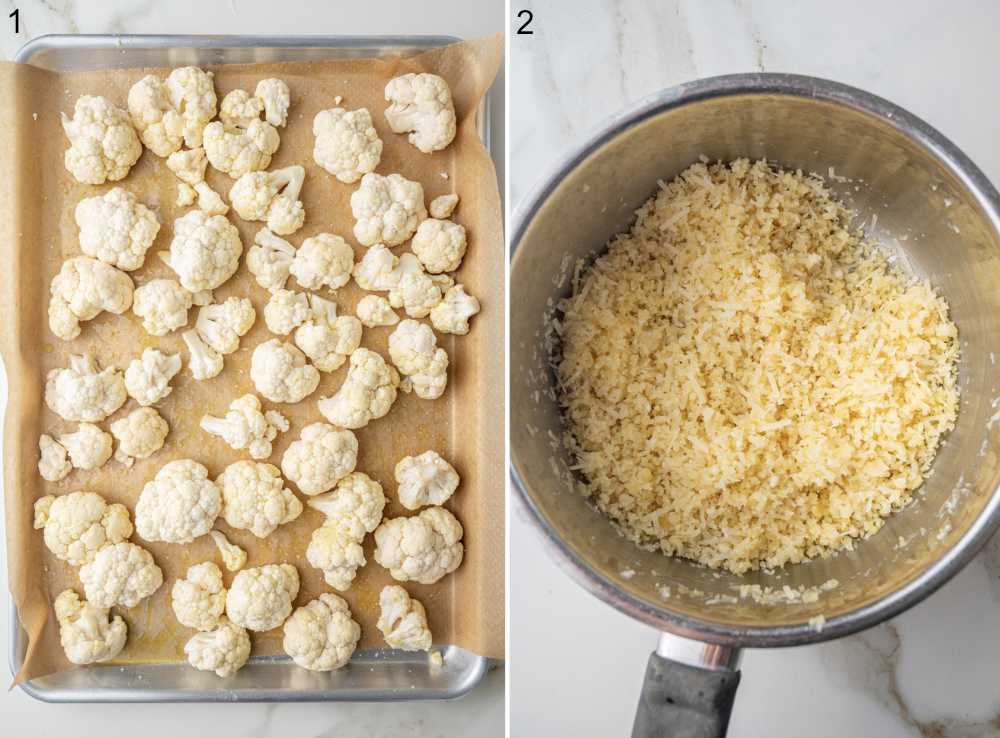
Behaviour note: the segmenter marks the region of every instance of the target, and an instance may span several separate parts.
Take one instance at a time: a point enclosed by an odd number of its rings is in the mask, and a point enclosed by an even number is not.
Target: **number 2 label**
[[[517,35],[533,35],[533,31],[528,28],[530,23],[533,21],[533,13],[529,10],[526,9],[518,11],[516,17],[523,20],[523,22],[517,30]]]

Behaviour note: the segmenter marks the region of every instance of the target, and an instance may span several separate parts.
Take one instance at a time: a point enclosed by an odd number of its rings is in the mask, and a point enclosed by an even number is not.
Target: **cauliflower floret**
[[[162,571],[156,564],[148,551],[130,542],[121,542],[102,547],[79,571],[79,577],[84,587],[86,599],[98,608],[109,608],[114,606],[133,607],[143,599],[153,594],[163,583]]]
[[[229,207],[217,192],[210,187],[206,182],[199,182],[192,186],[197,195],[197,208],[209,215],[224,215],[228,212]]]
[[[387,644],[391,647],[409,651],[429,650],[432,644],[432,637],[428,626],[425,608],[419,601],[411,597],[405,589],[398,585],[388,585],[382,589],[380,596],[380,616],[376,625],[384,635]]]
[[[458,487],[460,480],[457,471],[435,451],[429,450],[415,457],[407,456],[398,462],[393,473],[398,484],[398,499],[403,506],[414,511],[425,505],[441,505],[449,499]]]
[[[309,315],[309,303],[307,294],[285,289],[280,289],[272,293],[264,309],[265,323],[271,332],[280,335],[287,335],[306,320]]]
[[[426,73],[409,73],[390,80],[385,89],[385,99],[391,103],[384,113],[391,129],[397,133],[410,132],[409,142],[425,154],[443,149],[449,145],[456,133],[456,117],[450,88],[445,80],[437,75]]]
[[[162,80],[154,75],[146,75],[130,88],[127,99],[128,112],[131,120],[138,132],[143,144],[158,157],[166,157],[179,150],[183,142],[185,123],[183,116],[174,108],[170,100],[168,91]]]
[[[374,557],[397,581],[414,581],[424,584],[432,584],[458,568],[462,561],[464,550],[461,540],[463,536],[463,528],[456,518],[446,509],[439,507],[429,507],[414,517],[388,519],[383,522],[375,532],[376,547]]]
[[[225,95],[221,103],[219,111],[219,119],[227,126],[238,128],[246,128],[255,120],[259,119],[263,109],[263,101],[242,89],[234,89]]]
[[[221,303],[202,306],[199,311],[195,327],[201,338],[213,349],[223,355],[232,353],[239,348],[240,338],[248,332],[257,317],[250,299],[233,296]]]
[[[287,84],[282,80],[275,78],[269,78],[259,81],[255,89],[255,97],[262,102],[266,121],[275,127],[285,127],[287,120],[287,115],[290,104],[290,91]]]
[[[434,328],[440,332],[461,335],[467,334],[469,330],[469,319],[480,311],[480,304],[477,298],[466,293],[462,285],[456,285],[445,292],[443,300],[430,311],[430,318]]]
[[[385,176],[370,172],[362,178],[360,187],[352,194],[350,200],[353,215],[356,221],[353,231],[358,241],[367,247],[382,242],[390,247],[403,243],[413,235],[421,221],[427,217],[422,186],[395,173]]]
[[[364,427],[372,420],[382,417],[388,412],[396,398],[399,377],[395,369],[387,364],[381,355],[364,348],[359,348],[352,353],[347,377],[336,394],[319,400],[318,409],[333,424],[344,428],[355,429]]]
[[[230,190],[230,199],[236,212],[245,220],[267,221],[268,228],[274,233],[281,235],[288,235],[299,229],[304,224],[305,212],[300,197],[302,187],[304,183],[305,169],[298,164],[269,172],[253,171],[239,177]]]
[[[162,336],[185,325],[188,319],[188,311],[193,303],[192,294],[181,286],[175,279],[155,279],[135,289],[132,311],[143,320],[143,326],[147,333],[154,336]]]
[[[56,557],[74,566],[79,566],[91,560],[97,551],[106,545],[125,541],[131,536],[133,529],[127,508],[120,504],[107,504],[103,497],[93,492],[75,491],[58,497],[46,496],[35,502],[34,529],[43,529],[44,543]]]
[[[295,248],[287,241],[277,236],[265,227],[256,233],[254,243],[247,254],[247,266],[259,285],[272,293],[283,288],[288,278],[292,262],[296,253]]]
[[[361,634],[360,626],[352,618],[348,605],[341,597],[328,593],[323,593],[306,605],[297,609],[285,623],[283,645],[285,651],[301,668],[323,672],[340,668],[349,662]]]
[[[452,286],[453,282],[450,277],[443,275],[432,276],[425,273],[418,259],[413,254],[405,253],[400,259],[399,265],[391,277],[396,280],[395,286],[390,290],[388,298],[391,305],[397,308],[402,307],[411,318],[425,318],[434,307],[443,300],[443,290]]]
[[[314,294],[309,294],[310,316],[307,322],[296,329],[294,337],[295,343],[320,371],[334,372],[360,344],[362,336],[362,324],[355,316],[336,316],[336,303],[321,298]]]
[[[290,268],[291,273],[304,289],[317,290],[325,286],[331,290],[335,290],[347,284],[350,279],[354,261],[354,252],[350,245],[340,236],[328,233],[320,233],[315,236],[305,239],[297,251]]]
[[[136,458],[144,459],[151,456],[162,447],[169,430],[168,424],[153,407],[143,407],[133,411],[124,417],[112,423],[110,427],[111,433],[119,443],[115,455],[115,459],[130,468]]]
[[[366,534],[375,530],[381,522],[386,501],[382,486],[362,472],[352,472],[339,481],[333,491],[311,498],[307,504],[325,515],[327,519],[326,523],[339,526],[360,542]]]
[[[287,431],[290,423],[283,415],[275,411],[262,412],[260,400],[254,394],[246,394],[232,402],[226,415],[222,418],[206,415],[201,418],[200,427],[205,431],[221,438],[235,450],[246,449],[253,459],[264,459],[270,457],[272,450],[272,442],[279,432]]]
[[[221,571],[217,565],[211,562],[205,562],[188,567],[186,578],[175,580],[171,594],[172,607],[178,621],[181,625],[203,631],[209,631],[218,627],[220,618],[225,610],[226,594]]]
[[[235,575],[227,597],[226,614],[233,623],[253,631],[266,631],[278,627],[287,619],[292,609],[292,603],[299,591],[299,576],[294,566],[286,563],[267,565],[245,569]]]
[[[90,320],[103,311],[121,314],[132,305],[134,287],[131,278],[124,272],[93,258],[81,256],[70,258],[63,262],[59,273],[53,278],[50,288],[49,325],[54,335],[64,340],[72,340],[80,334],[79,322]]]
[[[213,671],[219,676],[224,678],[234,675],[248,660],[251,650],[251,642],[246,630],[223,617],[215,630],[196,633],[185,645],[184,650],[190,665],[199,670],[206,671]]]
[[[269,123],[259,120],[254,120],[244,129],[225,125],[217,120],[204,127],[204,148],[209,161],[214,168],[229,175],[233,178],[237,178],[249,172],[267,169],[273,155],[280,145],[280,138],[276,128]]]
[[[125,403],[127,396],[122,373],[113,367],[108,367],[102,370],[91,356],[70,355],[68,368],[50,370],[47,376],[45,392],[45,401],[49,408],[65,420],[76,422],[100,422],[112,414]]]
[[[39,439],[39,446],[40,456],[38,464],[39,472],[43,479],[53,482],[62,480],[71,472],[72,466],[67,457],[67,450],[48,434],[42,434]]]
[[[433,274],[453,271],[459,268],[467,246],[466,233],[464,227],[451,221],[428,218],[420,224],[413,238],[411,246],[413,252],[427,271]]]
[[[428,208],[431,217],[438,219],[448,219],[454,211],[459,201],[459,196],[453,193],[440,196],[432,200]]]
[[[347,591],[356,575],[357,570],[367,564],[361,543],[362,539],[353,535],[349,529],[336,523],[328,522],[313,531],[306,553],[306,558],[310,565],[322,571],[326,583],[339,591]]]
[[[203,181],[208,161],[203,147],[178,151],[171,154],[166,161],[167,167],[181,180],[189,185],[193,186]]]
[[[317,112],[313,122],[313,133],[315,137],[313,156],[318,165],[344,183],[353,183],[367,173],[373,172],[380,161],[383,145],[373,125],[371,116],[366,107],[350,111],[338,107]]]
[[[303,428],[299,439],[290,444],[282,457],[281,468],[286,477],[297,485],[300,491],[308,495],[316,495],[332,488],[342,479],[354,470],[357,459],[358,443],[354,434],[348,430],[343,430],[318,421]]]
[[[196,67],[189,66],[172,70],[165,83],[172,107],[179,112],[184,121],[183,135],[186,146],[191,149],[202,147],[203,132],[207,123],[215,117],[217,110],[217,98],[214,88],[213,73],[204,71]]]
[[[224,357],[205,343],[196,330],[188,330],[181,335],[190,353],[188,365],[194,378],[198,380],[204,380],[213,378],[219,374],[224,367]]]
[[[171,243],[169,255],[163,258],[178,275],[181,286],[192,292],[215,289],[231,277],[237,268],[243,247],[237,228],[223,216],[209,214],[200,210],[192,210],[174,221],[174,237]]]
[[[197,194],[193,187],[185,183],[182,182],[178,184],[177,195],[175,203],[177,207],[187,207],[193,204],[197,198]]]
[[[376,295],[367,295],[358,302],[356,309],[356,313],[362,324],[367,327],[393,326],[400,321],[399,317],[392,309],[390,303],[386,298]]]
[[[68,451],[73,468],[91,470],[102,467],[111,456],[113,444],[111,435],[103,431],[97,426],[90,423],[80,423],[77,431],[70,434],[64,434],[59,437],[59,443]]]
[[[402,321],[389,337],[389,355],[398,370],[411,380],[414,392],[420,397],[426,399],[436,399],[443,394],[447,381],[448,356],[444,349],[437,347],[437,339],[430,327],[417,321],[407,319]]]
[[[178,459],[165,464],[143,488],[135,507],[136,529],[139,536],[148,541],[162,541],[174,543],[189,543],[210,531],[222,508],[222,498],[218,486],[208,479],[208,470],[201,464],[189,459]]]
[[[363,257],[355,266],[353,270],[353,275],[357,283],[362,289],[372,291],[388,291],[397,285],[401,274],[398,270],[399,260],[384,244],[376,244],[366,251]]]
[[[248,530],[259,538],[264,538],[272,533],[278,526],[296,520],[303,510],[302,504],[294,494],[286,488],[277,468],[271,464],[242,460],[229,465],[215,481],[222,491],[223,502],[222,517],[233,528]]]
[[[139,202],[133,194],[120,187],[115,187],[104,195],[87,198],[80,201],[75,208],[75,220],[80,230],[79,241],[83,253],[125,271],[132,271],[142,266],[147,251],[152,244],[160,228],[156,215],[143,204]]]
[[[215,530],[211,530],[210,535],[219,550],[225,566],[228,571],[237,571],[245,565],[247,560],[247,552],[235,544],[231,543],[221,531]]]
[[[127,636],[127,628],[123,619],[118,614],[110,621],[108,609],[96,607],[85,600],[81,600],[75,591],[67,588],[54,601],[55,614],[60,627],[60,641],[68,660],[72,663],[82,665],[106,661],[118,655],[126,644]]]
[[[256,346],[252,355],[250,375],[258,392],[272,402],[298,403],[317,389],[320,377],[319,371],[307,362],[303,353],[290,343],[284,343],[277,339],[272,339]]]
[[[66,150],[64,158],[66,168],[80,183],[96,185],[124,178],[141,155],[142,146],[127,113],[103,97],[85,95],[77,99],[72,120],[62,113],[62,126],[70,142],[70,147]]]
[[[124,375],[124,382],[127,393],[143,406],[149,406],[168,396],[172,390],[168,383],[180,371],[182,362],[179,354],[165,354],[155,348],[145,348],[140,358],[134,359],[129,363]]]

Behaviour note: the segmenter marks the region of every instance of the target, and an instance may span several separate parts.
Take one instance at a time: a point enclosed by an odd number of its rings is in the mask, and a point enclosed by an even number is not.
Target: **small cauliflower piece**
[[[382,296],[374,295],[367,295],[358,302],[355,313],[363,325],[367,327],[378,327],[395,325],[400,320],[398,316],[393,310],[388,300]]]
[[[300,491],[307,495],[316,495],[331,489],[342,479],[354,470],[357,460],[358,442],[351,430],[343,430],[318,421],[303,428],[299,439],[289,445],[282,457],[281,468],[285,476],[297,485]]]
[[[127,393],[143,406],[149,406],[168,396],[173,391],[168,382],[180,371],[182,363],[180,354],[166,354],[152,347],[145,349],[140,357],[131,361],[125,371],[124,382]]]
[[[340,480],[332,492],[312,497],[307,504],[325,515],[327,524],[334,525],[342,528],[360,542],[366,534],[375,530],[381,522],[386,501],[382,486],[377,482],[362,472],[352,472]]]
[[[155,279],[135,289],[132,311],[143,320],[143,326],[147,333],[154,336],[162,336],[185,325],[188,319],[188,311],[193,303],[192,293],[181,286],[175,279]]]
[[[405,589],[398,585],[388,585],[380,592],[380,615],[376,626],[384,635],[387,644],[391,647],[409,651],[428,651],[432,644],[432,637],[428,626],[425,608],[419,601],[411,597]]]
[[[409,73],[390,80],[385,89],[385,99],[391,103],[385,111],[385,117],[394,133],[410,133],[408,141],[425,154],[443,149],[451,143],[456,133],[456,117],[450,88],[445,80],[437,75],[426,73]]]
[[[189,459],[178,459],[165,464],[143,488],[135,507],[136,530],[140,537],[148,541],[162,541],[174,543],[189,543],[210,531],[222,507],[222,496],[217,485],[208,478],[208,470],[201,464]]]
[[[205,343],[196,330],[188,330],[181,335],[190,353],[188,365],[194,378],[198,380],[204,380],[213,378],[219,374],[224,367],[224,357]]]
[[[211,562],[205,562],[188,567],[186,578],[176,580],[171,591],[171,600],[172,608],[178,621],[181,625],[203,631],[210,631],[218,627],[220,618],[225,611],[226,595],[221,571],[217,565]]]
[[[338,107],[317,112],[313,122],[313,133],[315,137],[313,156],[318,165],[344,183],[353,183],[366,174],[374,171],[380,161],[383,145],[373,125],[369,111],[365,108],[349,111]]]
[[[436,399],[443,394],[447,381],[448,356],[444,349],[437,347],[437,339],[430,327],[417,321],[407,319],[401,322],[389,337],[389,355],[398,370],[411,380],[414,392],[420,397],[426,399]]]
[[[60,641],[67,658],[72,664],[83,665],[107,661],[118,655],[125,646],[127,638],[127,626],[119,614],[110,620],[108,608],[99,608],[80,598],[74,590],[66,589],[54,601],[54,610],[60,629]]]
[[[284,624],[283,650],[301,667],[313,671],[325,672],[340,668],[349,662],[361,635],[360,626],[353,619],[348,605],[341,597],[328,593],[323,593],[306,605],[297,609]]]
[[[197,198],[197,193],[193,187],[183,182],[178,184],[177,197],[175,203],[177,207],[187,207],[193,204]]]
[[[225,355],[235,352],[239,348],[240,338],[248,332],[255,321],[256,315],[250,299],[233,296],[220,303],[208,304],[200,308],[196,322],[195,329],[206,344],[219,353]]]
[[[464,532],[460,523],[449,511],[440,507],[429,507],[413,517],[387,519],[375,531],[376,549],[374,555],[376,561],[390,572],[397,581],[414,581],[424,584],[432,584],[458,568],[462,561],[464,550],[461,540]]]
[[[395,282],[395,286],[390,290],[388,298],[391,305],[396,308],[403,307],[410,318],[419,318],[426,317],[434,307],[443,300],[443,290],[451,287],[453,283],[450,277],[443,275],[429,275],[425,273],[418,259],[413,254],[405,253],[400,259],[399,264],[391,277]]]
[[[224,215],[228,212],[229,207],[218,193],[214,190],[205,182],[198,182],[193,187],[197,195],[197,208],[209,215]]]
[[[123,179],[142,154],[142,146],[127,113],[103,97],[86,95],[78,98],[75,104],[73,119],[62,113],[62,126],[70,142],[70,147],[65,151],[64,162],[67,170],[81,183],[95,185]]]
[[[364,566],[366,562],[362,546],[362,539],[354,535],[347,527],[329,521],[313,531],[306,553],[306,558],[310,565],[322,571],[326,583],[339,591],[346,591],[350,587],[358,569]]]
[[[255,171],[246,173],[237,179],[230,191],[230,199],[236,212],[245,220],[266,221],[268,229],[279,235],[288,235],[299,229],[304,224],[305,212],[300,197],[302,187],[304,183],[305,169],[298,164],[269,172]]]
[[[223,504],[221,516],[233,528],[248,530],[259,538],[265,538],[281,525],[296,520],[303,510],[302,504],[294,494],[286,488],[277,468],[271,464],[242,460],[229,465],[217,479],[216,483],[222,491]]]
[[[247,662],[251,651],[251,641],[246,630],[223,616],[219,622],[218,627],[210,631],[196,633],[185,645],[184,650],[190,665],[199,670],[215,672],[217,676],[225,678],[233,675]]]
[[[353,276],[360,287],[365,290],[374,291],[389,291],[398,284],[401,274],[398,268],[399,260],[384,244],[376,244],[366,251],[362,259],[355,266],[353,270]]]
[[[213,167],[235,179],[249,172],[266,169],[280,144],[280,138],[276,128],[266,121],[254,120],[245,128],[228,126],[218,121],[210,122],[204,129],[204,147],[208,160]]]
[[[70,473],[72,466],[68,458],[66,448],[61,445],[50,435],[42,434],[39,439],[39,446],[40,456],[38,464],[38,470],[43,479],[52,482],[60,481]]]
[[[328,233],[320,233],[315,236],[305,239],[297,251],[290,267],[290,272],[304,289],[318,290],[325,286],[334,291],[345,285],[349,282],[354,264],[354,252],[350,245],[340,236]]]
[[[127,396],[122,373],[114,367],[100,368],[90,355],[70,355],[68,368],[50,370],[47,376],[45,391],[45,401],[48,407],[65,420],[75,422],[100,422],[115,412],[125,403]]]
[[[158,157],[169,157],[183,145],[185,123],[184,118],[172,105],[167,87],[162,80],[154,75],[146,75],[130,88],[127,99],[128,112],[132,122],[138,132],[143,144]]]
[[[340,367],[347,359],[349,355],[359,347],[362,336],[362,324],[355,316],[337,316],[335,303],[321,298],[314,294],[309,294],[309,320],[295,330],[294,342],[320,371],[331,372]]]
[[[353,230],[355,236],[360,243],[366,246],[382,243],[390,247],[398,245],[409,239],[415,232],[420,222],[427,218],[422,185],[395,173],[385,176],[372,172],[364,175],[359,188],[352,194],[350,199],[353,216],[357,221]]]
[[[447,290],[442,301],[431,310],[430,318],[434,328],[440,332],[461,335],[467,334],[469,330],[469,319],[480,311],[480,304],[477,298],[466,293],[463,285],[455,285]]]
[[[192,210],[174,221],[174,235],[168,256],[162,257],[178,275],[181,286],[193,293],[217,288],[230,278],[236,271],[243,248],[238,229],[222,215],[211,215],[200,210]]]
[[[185,145],[191,150],[202,146],[204,129],[207,123],[215,117],[217,110],[217,98],[214,87],[213,74],[192,66],[174,69],[168,76],[165,83],[172,107],[179,112],[184,121],[183,135]]]
[[[79,243],[83,253],[125,271],[132,271],[142,266],[146,254],[160,229],[160,225],[155,213],[139,202],[133,194],[120,187],[115,187],[103,195],[83,199],[76,206],[74,216],[79,230]]]
[[[264,309],[265,323],[270,331],[278,335],[287,335],[300,325],[308,318],[310,311],[308,297],[305,293],[284,289],[280,289],[272,293]]]
[[[235,575],[227,597],[226,613],[231,622],[253,631],[266,631],[280,626],[288,617],[292,609],[292,603],[299,591],[299,576],[294,566],[286,563],[267,565],[245,569]]]
[[[440,196],[432,200],[428,208],[429,213],[432,218],[441,219],[446,219],[451,216],[459,202],[459,196],[453,193]]]
[[[143,599],[153,594],[163,583],[162,571],[155,563],[151,554],[139,546],[126,541],[104,546],[79,571],[79,577],[83,585],[87,600],[98,608],[109,608],[114,606],[133,607]]]
[[[467,247],[466,233],[464,227],[449,220],[429,218],[421,222],[413,238],[411,246],[413,252],[427,271],[433,274],[454,271],[459,268]]]
[[[334,396],[319,399],[318,409],[332,423],[343,428],[356,429],[364,427],[372,420],[382,417],[388,412],[396,398],[399,381],[398,373],[377,353],[364,348],[359,348],[351,354],[348,376]]]
[[[268,78],[259,81],[255,89],[255,95],[262,103],[266,122],[276,127],[285,127],[287,120],[287,116],[290,105],[290,91],[287,84],[282,80],[275,78]]]
[[[256,233],[254,243],[247,254],[247,266],[259,285],[272,293],[283,288],[288,278],[296,250],[289,242],[277,236],[265,227]]]
[[[238,128],[246,128],[255,120],[259,120],[263,109],[263,103],[259,98],[252,96],[246,91],[242,89],[234,89],[225,95],[222,100],[219,111],[219,119],[227,126]]]
[[[401,504],[408,509],[415,510],[426,505],[441,505],[451,497],[459,485],[460,479],[454,467],[432,449],[417,456],[407,456],[398,462],[394,471],[395,480],[398,484],[398,498]]]
[[[91,320],[103,311],[121,314],[132,305],[134,287],[131,278],[124,272],[91,257],[81,256],[70,258],[63,262],[59,272],[53,279],[50,288],[49,325],[54,335],[64,340],[72,340],[80,334],[79,322]]]
[[[320,377],[319,371],[307,362],[304,354],[291,343],[284,343],[277,339],[272,339],[258,345],[252,354],[250,376],[259,394],[274,402],[298,403],[317,389]]]
[[[229,541],[221,531],[215,530],[211,530],[210,534],[219,551],[225,566],[228,571],[238,571],[246,564],[247,558],[247,552],[237,545]]]
[[[80,423],[77,431],[70,434],[64,434],[59,437],[59,443],[68,451],[73,468],[91,470],[102,467],[111,456],[113,444],[111,435],[103,431],[97,426],[90,423]]]
[[[223,418],[207,415],[203,416],[200,422],[200,427],[207,432],[221,438],[232,448],[237,450],[246,449],[252,459],[267,459],[271,454],[273,441],[279,432],[287,431],[290,423],[283,415],[275,411],[262,412],[261,402],[255,395],[248,393],[234,400],[229,406],[229,410]]]
[[[107,504],[103,497],[93,492],[75,491],[58,497],[48,496],[39,499],[34,506],[34,529],[43,529],[44,543],[56,557],[74,566],[80,566],[91,560],[99,549],[107,545],[125,541],[131,536],[133,529],[127,508],[120,504]]]
[[[169,155],[166,161],[167,167],[183,182],[192,187],[200,182],[204,182],[204,177],[208,161],[203,147],[193,149],[177,151]]]
[[[144,459],[150,457],[162,447],[169,430],[168,424],[153,407],[143,407],[133,411],[124,417],[112,423],[109,429],[119,444],[115,453],[115,459],[130,468],[136,458]]]

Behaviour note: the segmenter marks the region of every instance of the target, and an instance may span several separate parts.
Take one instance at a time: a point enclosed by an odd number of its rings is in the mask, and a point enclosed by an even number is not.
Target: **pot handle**
[[[740,649],[714,645],[663,633],[657,650],[650,655],[631,738],[724,738],[726,733],[740,677],[739,667]]]

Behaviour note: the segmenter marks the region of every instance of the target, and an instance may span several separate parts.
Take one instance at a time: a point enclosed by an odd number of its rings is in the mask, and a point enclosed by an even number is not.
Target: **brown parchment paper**
[[[218,301],[235,294],[251,297],[259,317],[217,378],[199,383],[190,376],[180,331],[158,339],[146,334],[135,314],[105,315],[84,324],[80,338],[66,343],[49,333],[46,313],[49,283],[64,259],[80,253],[73,211],[78,200],[122,185],[156,211],[163,226],[141,269],[131,273],[137,285],[173,274],[154,254],[169,247],[173,222],[185,209],[176,208],[177,180],[160,159],[147,150],[125,180],[100,186],[79,185],[62,166],[67,141],[58,120],[81,94],[102,94],[124,108],[129,87],[145,73],[168,74],[170,69],[140,69],[58,74],[9,63],[0,66],[0,183],[0,288],[0,338],[9,384],[4,437],[4,484],[10,589],[30,642],[17,682],[70,667],[61,650],[51,601],[66,586],[82,591],[75,569],[51,556],[31,522],[36,498],[85,488],[133,508],[143,485],[168,460],[190,457],[206,465],[213,478],[242,455],[197,428],[202,413],[223,414],[231,400],[254,389],[248,373],[252,348],[271,337],[261,315],[267,296],[242,264],[236,275],[216,291]],[[293,98],[288,121],[270,168],[302,163],[307,170],[303,194],[307,223],[288,239],[296,246],[305,238],[324,231],[340,234],[355,246],[357,259],[364,251],[353,238],[349,196],[357,185],[344,185],[313,163],[311,120],[339,95],[345,108],[368,107],[384,146],[378,173],[398,172],[423,184],[426,200],[455,191],[462,198],[453,218],[468,230],[469,249],[456,279],[483,302],[467,336],[437,336],[450,357],[449,386],[441,399],[430,401],[401,393],[389,415],[356,432],[360,444],[357,468],[381,482],[389,499],[386,516],[410,514],[397,503],[393,467],[401,457],[434,448],[454,464],[463,482],[448,506],[465,526],[465,559],[461,569],[432,586],[405,585],[425,605],[436,644],[456,644],[484,656],[502,658],[504,646],[503,311],[504,258],[501,208],[493,164],[476,131],[475,111],[501,64],[503,45],[500,35],[402,58],[212,66],[219,100],[234,87],[252,91],[259,79],[275,75],[287,81]],[[76,470],[59,483],[46,483],[37,473],[39,433],[57,435],[75,429],[44,406],[44,378],[51,369],[66,365],[69,354],[91,352],[103,364],[123,368],[148,345],[184,355],[185,367],[173,382],[173,393],[156,406],[172,428],[163,450],[127,470],[113,460],[97,471]],[[164,572],[164,586],[137,607],[121,611],[129,626],[129,641],[118,663],[184,661],[183,645],[193,632],[176,624],[168,601],[171,587],[193,562],[221,560],[209,536],[186,546],[146,542],[133,534],[133,540],[149,549]],[[391,77],[410,71],[432,71],[446,78],[452,89],[460,124],[454,143],[442,152],[424,155],[385,125],[383,88]],[[297,566],[302,584],[296,606],[329,589],[303,556],[311,533],[323,518],[310,508],[264,541],[219,521],[216,526],[249,552],[248,566],[287,561]],[[364,543],[368,562],[345,595],[364,633],[358,648],[385,646],[376,627],[379,591],[391,578],[372,559],[372,535]],[[283,451],[307,423],[323,420],[315,401],[336,391],[346,374],[347,365],[323,377],[316,393],[296,405],[263,403],[289,416],[292,428],[277,439],[270,462],[279,465]],[[281,653],[281,630],[253,635],[253,655]],[[363,293],[353,281],[335,296],[340,312],[351,314]],[[363,344],[387,357],[388,328],[364,329]],[[244,222],[232,210],[228,217],[239,229],[246,253],[261,223]],[[232,180],[209,167],[208,181],[227,200]],[[101,427],[138,407],[132,399]]]

